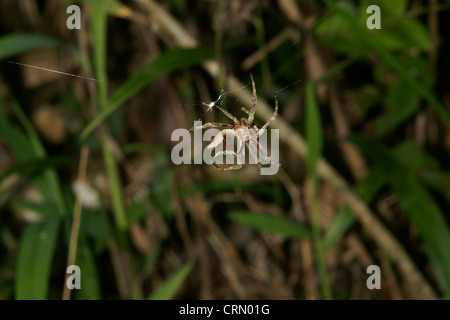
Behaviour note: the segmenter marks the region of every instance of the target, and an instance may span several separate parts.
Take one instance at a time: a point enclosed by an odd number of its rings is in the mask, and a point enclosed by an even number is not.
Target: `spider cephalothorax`
[[[242,109],[248,116],[248,118],[241,118],[240,120],[227,111],[223,109],[215,103],[214,104],[218,109],[234,122],[234,125],[222,123],[206,123],[200,126],[195,126],[190,130],[198,130],[210,128],[225,128],[218,133],[206,148],[214,152],[213,157],[227,155],[233,156],[238,159],[237,163],[227,167],[220,167],[214,161],[213,163],[218,169],[226,171],[235,170],[242,168],[245,157],[245,146],[249,151],[249,156],[257,159],[255,163],[260,167],[263,165],[260,160],[262,159],[264,164],[271,164],[271,161],[258,141],[259,138],[270,124],[276,117],[278,113],[278,102],[276,94],[274,94],[275,102],[275,109],[271,118],[260,128],[253,123],[257,100],[255,85],[252,75],[251,76],[252,88],[253,90],[251,111],[243,107]],[[229,149],[226,141],[226,137],[230,137],[238,143]],[[223,146],[220,151],[216,151],[221,144]]]

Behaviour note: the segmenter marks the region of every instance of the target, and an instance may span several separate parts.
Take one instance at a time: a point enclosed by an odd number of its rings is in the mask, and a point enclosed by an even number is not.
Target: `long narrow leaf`
[[[34,128],[16,101],[14,101],[12,105],[17,116],[21,123],[24,128],[34,153],[38,158],[46,158],[46,152]],[[48,169],[44,171],[44,176],[47,183],[47,187],[49,191],[46,198],[54,200],[57,205],[61,215],[65,215],[66,211],[65,202],[61,190],[60,182],[56,173],[55,169]]]
[[[332,222],[331,226],[328,229],[324,239],[324,250],[326,251],[330,249],[333,245],[337,243],[348,230],[352,226],[356,220],[355,216],[348,206],[343,206],[336,215]]]
[[[150,62],[142,68],[125,82],[111,97],[106,108],[90,123],[85,127],[81,134],[81,138],[87,137],[97,126],[117,109],[123,103],[137,92],[145,87],[157,77],[165,73],[199,64],[214,57],[213,50],[206,48],[195,48],[193,49],[176,49],[165,53]]]
[[[107,17],[105,12],[100,8],[94,7],[92,11],[91,21],[92,25],[95,45],[94,56],[96,75],[99,80],[98,83],[98,102],[99,110],[104,111],[106,107],[108,96],[108,86],[106,54],[107,34]],[[123,230],[127,227],[127,222],[119,175],[117,162],[112,152],[110,145],[103,141],[102,146],[102,151],[110,187],[116,222],[117,226]]]
[[[4,110],[3,104],[3,100],[0,93],[0,136],[8,145],[21,163],[37,161],[46,157],[46,152],[42,145],[38,136],[33,127],[16,101],[13,101],[12,105],[15,112],[25,131],[10,122]],[[52,167],[46,170],[42,170],[42,174],[33,180],[34,183],[47,200],[55,202],[57,204],[60,214],[63,215],[66,213],[65,203],[60,190],[59,179]],[[1,176],[3,180],[4,175],[9,173],[3,173]],[[20,169],[29,170],[23,167]]]
[[[26,161],[23,161],[11,167],[2,173],[0,175],[0,183],[8,177],[13,174],[19,174],[22,176],[26,176],[30,177],[37,174],[42,173],[42,171],[47,169],[54,168],[60,166],[69,166],[76,165],[76,162],[71,159],[63,157],[49,157],[51,158],[38,159]]]
[[[228,214],[228,218],[236,222],[244,224],[253,228],[259,231],[263,231],[278,234],[283,236],[287,238],[307,238],[311,236],[310,229],[290,219],[282,217],[278,217],[266,214],[259,214],[251,213],[243,211],[233,211]]]
[[[389,183],[399,198],[402,207],[412,225],[418,230],[423,241],[427,249],[427,253],[437,275],[442,289],[446,292],[450,291],[450,268],[448,267],[450,262],[450,229],[443,214],[425,187],[421,184],[416,172],[417,166],[426,164],[428,166],[433,165],[433,161],[422,155],[412,153],[415,149],[407,146],[400,147],[393,151],[374,141],[361,137],[353,137],[351,140],[383,170],[378,171],[384,175],[384,179]],[[412,165],[405,163],[412,158],[423,158],[419,161],[414,161]]]
[[[76,263],[80,268],[81,272],[81,290],[76,290],[75,293],[77,299],[88,300],[97,300],[101,299],[101,291],[97,269],[94,256],[90,248],[88,243],[83,235],[80,236],[78,243]]]
[[[57,238],[59,226],[59,220],[54,220],[41,223],[28,225],[22,235],[19,251],[16,269],[17,277],[15,285],[15,295],[16,299],[35,299],[40,300],[48,298],[49,281],[51,270],[51,265]]]
[[[32,211],[38,214],[41,218],[45,219],[58,218],[59,214],[58,208],[56,206],[53,202],[33,202],[21,200],[15,200],[11,202],[11,206],[14,208],[18,208]]]
[[[6,35],[0,38],[0,60],[6,59],[20,54],[29,51],[37,49],[51,48],[59,46],[62,44],[60,41],[41,34],[35,33],[15,33]]]
[[[172,300],[175,295],[189,274],[193,267],[194,263],[192,262],[187,263],[183,268],[174,275],[167,280],[155,291],[148,297],[148,300]]]
[[[374,165],[368,175],[355,186],[355,189],[359,195],[365,202],[370,203],[374,198],[376,194],[380,191],[383,186],[387,184],[387,180],[383,172],[383,168],[375,166]]]
[[[322,152],[323,140],[323,131],[319,107],[316,99],[314,82],[308,82],[305,89],[306,101],[306,138],[308,147],[307,162],[307,167],[313,181],[313,193],[311,201],[312,203],[312,236],[316,253],[319,273],[321,283],[321,287],[324,299],[328,300],[332,299],[331,288],[329,284],[328,276],[324,259],[324,250],[323,241],[320,234],[320,225],[318,195],[319,180],[318,169],[319,160]]]
[[[425,188],[419,183],[416,177],[410,175],[408,176],[396,177],[392,179],[392,185],[400,200],[401,205],[407,213],[410,221],[419,231],[427,247],[428,254],[436,272],[442,288],[446,292],[450,292],[450,231],[444,216]]]

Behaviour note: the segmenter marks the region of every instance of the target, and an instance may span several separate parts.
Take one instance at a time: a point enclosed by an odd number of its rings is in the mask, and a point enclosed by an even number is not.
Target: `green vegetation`
[[[450,75],[450,44],[450,1],[429,2],[416,0],[310,1],[205,1],[187,2],[174,0],[160,1],[80,0],[82,29],[68,30],[65,0],[1,2],[0,7],[0,274],[0,299],[62,299],[70,250],[81,271],[81,290],[72,290],[70,299],[448,299],[450,294]],[[280,129],[280,170],[275,176],[262,176],[257,165],[246,165],[239,170],[221,171],[207,164],[172,164],[173,130],[193,127],[193,121],[231,123],[217,108],[207,110],[212,100],[218,105],[240,119],[251,106],[250,73],[255,80],[258,99],[254,123],[260,128],[273,114],[275,92],[279,102],[278,118],[268,127]],[[370,263],[381,266],[382,290],[367,290],[366,270]],[[381,10],[381,29],[367,29],[368,5],[378,5]]]

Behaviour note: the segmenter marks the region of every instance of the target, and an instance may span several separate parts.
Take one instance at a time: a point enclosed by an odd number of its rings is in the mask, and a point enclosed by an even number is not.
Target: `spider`
[[[240,120],[227,111],[221,108],[216,102],[211,103],[208,107],[212,104],[230,119],[234,122],[234,125],[230,124],[210,122],[200,126],[195,126],[189,131],[213,128],[225,128],[213,138],[211,142],[206,148],[214,151],[214,156],[230,155],[238,158],[238,163],[227,167],[219,167],[214,160],[213,164],[218,168],[223,171],[237,170],[243,167],[243,162],[245,159],[245,146],[249,151],[249,155],[257,159],[257,166],[262,167],[263,165],[257,157],[257,149],[259,152],[260,158],[264,158],[264,165],[272,163],[264,149],[257,140],[278,114],[278,102],[276,94],[274,92],[275,104],[275,109],[271,118],[259,129],[253,122],[256,109],[257,98],[254,80],[252,74],[250,74],[252,86],[252,105],[250,111],[243,107],[240,109],[248,115],[248,118],[241,118]],[[225,141],[227,136],[237,138],[237,148],[231,150],[227,150]],[[215,153],[215,148],[223,143],[223,150]]]

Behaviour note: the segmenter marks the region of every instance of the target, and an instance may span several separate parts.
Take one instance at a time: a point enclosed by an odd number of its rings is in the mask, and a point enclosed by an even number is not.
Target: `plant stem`
[[[94,58],[96,71],[96,75],[98,79],[98,106],[100,111],[104,110],[107,105],[107,84],[106,61],[106,35],[107,19],[105,12],[100,9],[94,8],[92,12],[92,18],[91,22],[93,27],[94,39]],[[126,229],[127,223],[124,205],[122,195],[121,185],[119,176],[117,163],[111,150],[105,139],[102,140],[102,150],[109,182],[117,227],[122,230]]]

